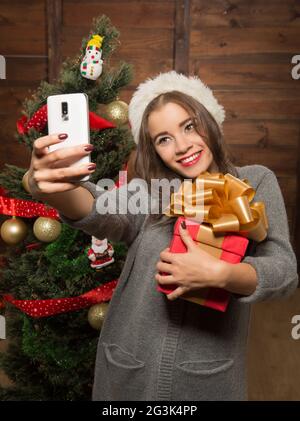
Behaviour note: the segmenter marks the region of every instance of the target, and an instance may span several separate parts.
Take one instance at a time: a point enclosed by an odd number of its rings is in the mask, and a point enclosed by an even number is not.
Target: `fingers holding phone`
[[[48,131],[50,135],[58,133],[68,136],[60,142],[51,143],[48,147],[50,152],[58,150],[62,148],[72,148],[79,153],[78,160],[70,162],[66,159],[66,165],[76,166],[80,166],[91,163],[90,154],[81,155],[80,153],[81,149],[77,147],[86,144],[87,148],[90,144],[89,112],[88,107],[88,98],[86,94],[82,93],[74,93],[70,94],[51,95],[47,99]],[[90,178],[88,174],[80,179],[80,181],[86,181]],[[59,160],[64,157],[59,156]]]
[[[41,158],[49,153],[49,146],[61,143],[64,140],[68,137],[68,135],[64,133],[60,134],[55,134],[41,137],[35,140],[33,144],[33,153],[36,157]]]
[[[40,156],[39,165],[46,167],[55,168],[59,168],[71,166],[82,166],[82,164],[86,164],[88,167],[91,162],[90,155],[94,148],[92,144],[79,144],[76,146],[64,146],[67,145],[66,139],[69,137],[66,133],[62,135],[52,135],[48,137],[42,138],[37,139],[37,142],[41,139],[41,143],[37,144],[34,150],[36,156]],[[58,143],[56,138],[60,136],[64,136],[59,139],[60,148],[54,149],[52,148],[53,152],[49,152],[52,145],[57,145]],[[47,144],[48,148],[47,147],[48,152],[41,152],[45,151],[44,144]],[[50,140],[43,140],[47,138]]]
[[[66,135],[50,135],[39,138],[34,142],[30,167],[28,174],[29,185],[32,195],[37,198],[42,194],[46,194],[66,191],[74,189],[78,186],[78,182],[95,171],[96,165],[90,162],[90,158],[86,163],[79,165],[72,165],[88,155],[92,152],[93,146],[89,144],[83,144],[72,147],[65,147],[49,152],[49,146],[58,144],[63,142],[67,139]]]

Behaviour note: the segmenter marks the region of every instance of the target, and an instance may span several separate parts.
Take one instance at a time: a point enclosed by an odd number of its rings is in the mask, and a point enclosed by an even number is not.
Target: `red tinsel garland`
[[[16,307],[24,313],[34,318],[47,317],[72,311],[76,311],[104,301],[109,301],[117,284],[117,279],[111,281],[77,297],[72,297],[52,299],[36,300],[18,300],[10,295],[4,295],[3,300],[8,302]]]
[[[43,204],[27,200],[11,198],[4,196],[0,196],[0,214],[30,218],[39,216],[52,218],[59,219],[59,215],[56,209],[47,206]]]

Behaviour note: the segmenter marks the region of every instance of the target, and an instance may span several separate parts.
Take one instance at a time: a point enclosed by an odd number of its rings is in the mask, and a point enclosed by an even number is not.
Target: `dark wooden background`
[[[93,16],[107,14],[121,33],[120,46],[111,61],[112,66],[122,59],[134,64],[135,74],[133,83],[123,92],[120,98],[128,102],[136,85],[147,77],[162,71],[173,70],[199,75],[214,91],[216,96],[226,109],[225,139],[235,157],[237,165],[262,164],[275,171],[282,189],[287,209],[292,242],[299,259],[300,241],[299,207],[300,197],[299,179],[300,175],[299,157],[300,119],[300,80],[293,80],[291,58],[300,52],[300,2],[296,0],[152,0],[146,1],[130,0],[82,1],[70,0],[15,1],[0,0],[0,53],[7,58],[7,80],[0,80],[0,147],[1,167],[6,162],[28,168],[30,160],[29,151],[14,140],[15,124],[20,115],[22,101],[44,80],[52,81],[58,74],[61,62],[67,57],[78,53],[82,38],[88,34]],[[300,295],[298,291],[290,300],[278,303],[262,303],[254,306],[249,352],[249,383],[251,399],[300,399],[299,377],[300,371],[299,343],[290,336],[292,315],[300,313],[299,299]]]

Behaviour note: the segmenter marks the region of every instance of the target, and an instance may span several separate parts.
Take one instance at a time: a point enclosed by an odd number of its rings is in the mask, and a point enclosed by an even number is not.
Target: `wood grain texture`
[[[234,55],[245,51],[247,54],[268,53],[289,53],[292,55],[300,50],[299,27],[283,27],[274,27],[242,28],[238,27],[234,28],[214,28],[196,29],[191,31],[190,40],[190,50],[192,56],[203,54],[216,55]]]
[[[232,89],[239,87],[250,87],[262,89],[274,88],[282,89],[291,88],[293,89],[298,87],[298,81],[291,78],[291,72],[293,67],[290,55],[284,55],[284,61],[282,62],[277,58],[272,60],[265,57],[263,62],[261,62],[261,55],[254,55],[250,56],[246,54],[242,54],[234,57],[226,56],[218,56],[216,59],[206,58],[201,55],[190,61],[191,73],[197,75],[210,86],[215,89],[221,89],[225,87]]]
[[[248,356],[248,367],[249,399],[262,401],[267,400],[282,400],[286,401],[291,400],[300,400],[299,378],[300,374],[300,360],[299,356],[300,348],[300,340],[293,339],[291,335],[291,330],[293,326],[291,322],[293,316],[300,313],[299,308],[300,292],[299,288],[294,295],[288,299],[279,301],[258,303],[253,306],[249,343]]]
[[[229,120],[226,119],[223,126],[225,140],[227,144],[238,145],[254,145],[261,148],[276,146],[286,148],[292,148],[295,152],[298,150],[299,124],[297,121],[279,120],[278,121],[270,119],[233,119]]]
[[[47,57],[10,56],[6,56],[6,70],[7,76],[5,80],[1,80],[1,87],[7,87],[12,86],[15,88],[21,87],[25,87],[29,89],[35,89],[37,85],[42,80],[47,80]],[[0,104],[0,112],[5,108],[4,104]]]
[[[90,28],[90,24],[93,18],[101,14],[105,14],[110,18],[112,22],[122,34],[123,28],[134,28],[158,30],[165,28],[174,29],[175,0],[167,1],[144,1],[134,0],[125,2],[121,0],[114,1],[108,0],[101,1],[101,7],[99,7],[99,1],[85,1],[83,8],[82,1],[68,0],[63,2],[63,24],[65,28],[74,26],[85,27],[88,31]]]
[[[62,0],[47,0],[47,21],[48,59],[48,79],[50,83],[54,81],[58,76],[62,61],[61,46],[61,41],[62,19]]]
[[[235,0],[233,3],[225,0],[196,0],[192,2],[192,17],[193,15],[192,29],[215,27],[244,27],[248,28],[263,27],[291,27],[299,25],[300,5],[297,0],[256,0],[250,1],[246,0]]]
[[[175,26],[174,53],[174,67],[177,72],[189,75],[189,46],[190,42],[189,38],[190,32],[190,0],[177,0],[176,3]]]
[[[7,0],[1,0],[0,17],[0,38],[1,54],[5,56],[16,55],[38,55],[47,56],[47,46],[45,34],[46,29],[45,12],[45,1],[35,0],[28,2],[20,0],[13,1]]]
[[[238,89],[234,90],[216,90],[215,93],[221,104],[224,105],[226,112],[226,117],[229,121],[233,119],[263,119],[299,122],[300,110],[300,103],[298,95],[298,90],[294,89],[270,89],[266,90],[262,89],[251,89],[246,86],[243,90]]]

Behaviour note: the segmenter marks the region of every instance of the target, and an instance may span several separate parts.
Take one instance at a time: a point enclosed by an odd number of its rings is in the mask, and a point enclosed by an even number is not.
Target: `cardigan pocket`
[[[134,355],[126,351],[116,344],[109,344],[103,343],[107,374],[110,391],[111,400],[143,400],[143,395],[145,388],[145,363],[135,358]]]
[[[227,400],[234,399],[234,394],[233,389],[235,385],[234,382],[234,361],[231,359],[225,359],[221,360],[216,360],[204,361],[200,360],[196,361],[185,361],[175,365],[173,380],[172,400]]]

